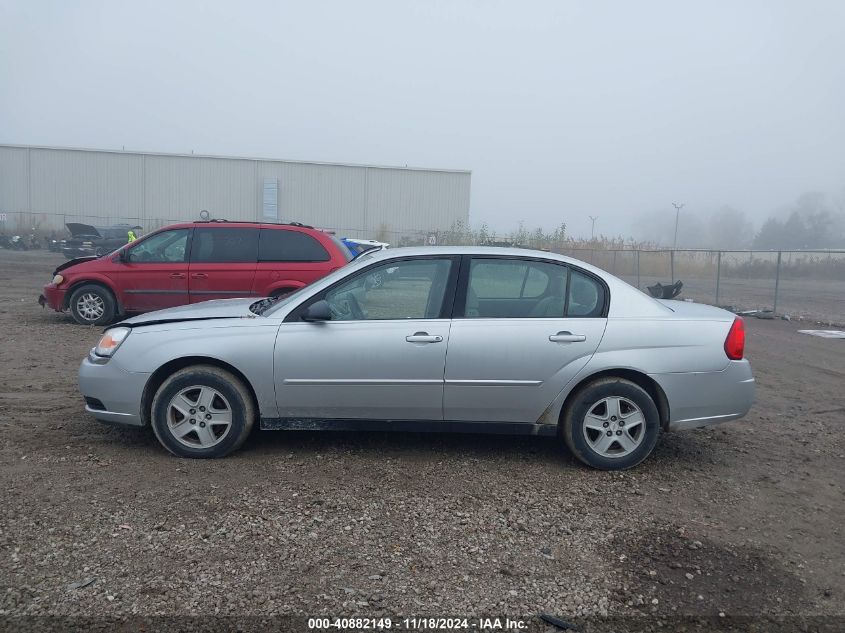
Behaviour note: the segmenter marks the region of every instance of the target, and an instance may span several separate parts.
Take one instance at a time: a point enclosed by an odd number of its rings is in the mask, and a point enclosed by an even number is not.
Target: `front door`
[[[444,386],[444,415],[446,420],[535,423],[564,387],[586,364],[597,348],[606,327],[604,286],[593,278],[559,263],[521,258],[493,258],[473,257],[469,266],[465,305],[458,307],[451,331]]]
[[[450,325],[447,313],[451,308],[457,259],[437,257],[400,260],[373,266],[311,298],[301,308],[324,298],[332,309],[332,321],[310,323],[295,319],[299,309],[280,327],[274,353],[276,393],[280,416],[284,418],[398,420],[442,420],[443,380]]]
[[[258,227],[224,227],[216,226],[196,228],[192,239],[189,290],[191,303],[215,299],[224,299],[251,296],[256,267],[258,247]]]
[[[188,304],[188,266],[187,255],[190,230],[185,228],[156,232],[126,248],[125,260],[121,265],[119,273],[119,286],[122,290],[120,298],[125,312],[144,312]]]

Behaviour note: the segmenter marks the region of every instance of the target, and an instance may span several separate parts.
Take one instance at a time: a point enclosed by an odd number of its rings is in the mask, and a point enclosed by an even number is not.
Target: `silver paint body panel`
[[[754,381],[748,361],[728,361],[722,346],[735,315],[717,308],[686,302],[654,300],[626,283],[584,262],[546,252],[476,247],[433,247],[385,250],[353,263],[283,300],[260,317],[248,311],[254,299],[212,301],[141,315],[125,322],[134,329],[110,361],[102,363],[83,362],[78,376],[82,395],[100,399],[109,411],[89,411],[99,419],[141,424],[141,397],[148,378],[166,363],[188,357],[226,363],[244,375],[256,395],[260,414],[263,419],[428,420],[432,422],[494,422],[556,426],[567,397],[576,387],[597,373],[625,369],[650,376],[665,394],[669,411],[668,429],[681,430],[745,416],[754,401]],[[422,256],[475,255],[537,258],[581,268],[601,278],[608,286],[610,302],[607,318],[531,319],[436,319],[313,323],[284,321],[291,312],[336,282],[360,270],[393,259]],[[554,342],[548,337],[562,331],[585,336],[584,342]],[[443,338],[437,343],[407,342],[406,337],[422,331]]]

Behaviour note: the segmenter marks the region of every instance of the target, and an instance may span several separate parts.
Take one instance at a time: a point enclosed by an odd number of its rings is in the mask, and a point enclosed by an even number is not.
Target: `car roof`
[[[480,255],[504,257],[537,258],[570,263],[589,270],[603,277],[608,273],[580,260],[547,251],[514,247],[466,246],[425,246],[423,247],[403,247],[386,249],[372,254],[369,261],[374,261],[380,259],[391,259],[399,257],[404,257],[438,255]]]
[[[328,232],[299,222],[289,222],[285,223],[281,222],[262,221],[240,220],[210,219],[212,220],[200,220],[185,222],[174,223],[161,227],[162,229],[191,227],[199,225],[213,227],[211,226],[226,227],[240,227],[244,226],[253,227],[269,227],[300,228],[314,230],[326,233]]]

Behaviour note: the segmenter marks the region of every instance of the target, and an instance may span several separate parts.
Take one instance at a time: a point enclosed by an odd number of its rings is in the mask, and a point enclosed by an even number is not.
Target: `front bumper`
[[[43,293],[38,297],[38,302],[42,307],[47,306],[56,311],[60,312],[64,310],[64,304],[66,292],[65,288],[60,288],[51,282],[43,287]]]
[[[113,358],[104,363],[94,355],[92,350],[80,365],[78,380],[80,390],[87,403],[85,410],[100,421],[133,426],[143,426],[144,422],[141,415],[141,401],[144,388],[150,376],[149,373],[128,372]],[[95,401],[99,402],[94,407],[90,404]]]
[[[717,372],[701,372],[658,374],[649,375],[660,385],[667,397],[670,411],[668,430],[677,431],[707,426],[741,418],[747,414],[753,404],[756,387],[749,362],[745,359],[738,361],[731,361],[724,370]]]

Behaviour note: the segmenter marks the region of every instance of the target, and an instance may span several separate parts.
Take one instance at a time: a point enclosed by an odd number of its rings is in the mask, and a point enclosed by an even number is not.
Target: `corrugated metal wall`
[[[201,209],[207,209],[212,217],[236,220],[262,220],[265,178],[278,180],[278,213],[281,221],[299,221],[353,236],[372,237],[379,233],[393,235],[414,231],[447,230],[456,222],[468,222],[471,172],[463,171],[415,169],[251,159],[0,145],[0,213],[7,213],[6,229],[25,230],[30,225],[42,230],[60,230],[66,221],[77,221],[100,225],[125,222],[141,224],[147,231],[170,222],[198,219]],[[13,217],[22,226],[10,226]]]

